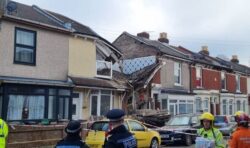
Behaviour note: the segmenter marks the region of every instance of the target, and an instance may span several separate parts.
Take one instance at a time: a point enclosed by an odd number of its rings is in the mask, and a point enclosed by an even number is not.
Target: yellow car
[[[161,142],[161,139],[159,133],[156,131],[149,129],[146,127],[140,122],[136,120],[129,119],[125,119],[125,123],[124,124],[127,129],[134,135],[137,141],[137,147],[143,147],[158,148]],[[88,133],[85,141],[88,146],[92,148],[101,148],[103,147],[105,138],[107,134],[107,132],[109,128],[108,120],[104,120],[100,121],[97,121],[92,124]]]

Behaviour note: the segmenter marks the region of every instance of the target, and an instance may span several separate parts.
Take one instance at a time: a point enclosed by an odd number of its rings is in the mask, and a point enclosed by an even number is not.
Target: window
[[[200,113],[202,109],[201,106],[202,105],[201,98],[197,97],[199,98],[196,98],[195,104],[196,108],[196,113]]]
[[[65,97],[60,97],[59,100],[59,109],[58,118],[61,119],[68,119],[69,117],[69,98]]]
[[[101,61],[97,60],[96,63],[96,71],[97,77],[110,78],[112,78],[112,62],[105,61]]]
[[[56,119],[57,118],[56,109],[56,96],[49,96],[49,99],[48,104],[49,102],[48,109],[48,119]]]
[[[132,131],[145,131],[145,129],[143,125],[142,125],[137,122],[133,121],[129,121],[129,124]]]
[[[226,90],[226,79],[225,72],[221,72],[221,88],[222,90]]]
[[[236,75],[236,91],[239,92],[240,92],[240,75]]]
[[[45,102],[45,98],[44,96],[40,96],[14,95],[9,95],[9,103],[8,107],[7,120],[17,120],[36,119],[43,119],[44,117]]]
[[[162,110],[167,110],[167,101],[168,103],[167,99],[162,99]]]
[[[233,101],[234,100],[230,99],[229,104],[229,115],[233,115]]]
[[[112,95],[112,91],[108,90],[93,90],[91,96],[91,115],[99,116],[102,115],[106,115],[107,112],[111,109]]]
[[[36,32],[24,29],[18,28],[16,28],[15,31],[15,50],[14,59],[14,63],[19,63],[24,64],[35,65],[36,61],[35,62],[36,56]]]
[[[185,101],[187,100],[179,100],[179,114],[193,113],[193,101],[191,100]]]
[[[223,111],[223,115],[227,115],[227,100],[224,99],[222,102],[222,106],[224,107],[222,107]]]
[[[204,112],[208,112],[209,110],[209,99],[207,98],[205,98],[203,102],[203,110]]]
[[[236,104],[237,110],[236,108],[237,111],[241,110],[241,103],[239,99],[238,101],[237,99]]]
[[[245,113],[246,109],[245,108],[246,102],[247,101],[243,100],[243,105],[242,103],[243,107],[243,110]]]
[[[181,63],[177,62],[175,62],[174,65],[174,80],[175,84],[180,85],[181,85]]]
[[[202,87],[202,72],[201,69],[202,71],[201,67],[196,67],[196,87]]]

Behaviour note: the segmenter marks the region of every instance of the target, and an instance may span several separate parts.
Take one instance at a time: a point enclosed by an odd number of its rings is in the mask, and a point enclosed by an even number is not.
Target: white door
[[[78,92],[74,92],[73,94],[72,107],[72,119],[75,120],[79,120],[83,118],[81,112],[82,114],[82,93]]]

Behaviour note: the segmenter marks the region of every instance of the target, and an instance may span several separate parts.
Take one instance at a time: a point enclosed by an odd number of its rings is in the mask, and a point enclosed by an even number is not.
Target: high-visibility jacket
[[[232,135],[229,141],[229,144],[230,148],[250,148],[250,129],[243,127],[238,127],[234,133]]]
[[[6,122],[3,121],[5,120],[0,119],[0,148],[5,148],[6,146],[6,139],[8,135],[8,124],[7,126]]]
[[[225,148],[225,144],[224,142],[222,133],[217,129],[216,128],[212,128],[208,130],[203,129],[205,128],[199,128],[197,132],[198,136],[200,136],[204,138],[206,138],[210,140],[214,140],[215,142],[215,147],[218,148]]]

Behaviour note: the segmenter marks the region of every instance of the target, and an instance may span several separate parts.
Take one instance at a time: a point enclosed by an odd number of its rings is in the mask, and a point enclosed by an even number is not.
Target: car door
[[[149,144],[148,144],[150,141],[148,137],[150,136],[148,134],[147,136],[147,131],[145,127],[140,123],[136,121],[132,120],[128,120],[127,123],[128,121],[129,128],[131,133],[134,134],[134,135],[137,140],[137,146],[140,147],[149,147]]]

